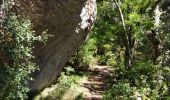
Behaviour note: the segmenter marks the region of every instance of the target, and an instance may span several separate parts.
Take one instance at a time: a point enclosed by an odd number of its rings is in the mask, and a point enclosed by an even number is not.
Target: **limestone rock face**
[[[33,28],[37,34],[41,34],[44,30],[48,30],[49,35],[50,34],[54,36],[50,37],[49,37],[48,41],[45,45],[41,43],[35,43],[35,48],[34,52],[36,59],[37,64],[40,66],[40,71],[33,73],[33,77],[36,81],[29,82],[29,88],[33,91],[40,91],[54,82],[61,71],[65,64],[68,60],[85,40],[87,35],[90,30],[95,19],[96,13],[96,0],[18,0],[19,3],[22,8],[18,10],[19,13],[29,19],[33,24]]]

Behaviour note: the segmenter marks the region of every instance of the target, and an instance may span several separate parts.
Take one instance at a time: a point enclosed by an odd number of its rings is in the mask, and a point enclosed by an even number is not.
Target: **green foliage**
[[[71,66],[67,66],[63,69],[65,70],[61,73],[59,78],[58,79],[56,84],[51,86],[49,91],[48,89],[46,90],[44,90],[41,94],[40,92],[41,100],[48,100],[46,99],[53,100],[57,100],[55,99],[60,100],[62,100],[63,96],[65,93],[66,92],[72,87],[70,86],[76,85],[78,84],[78,80],[80,80],[80,76],[76,74],[74,68],[70,67]],[[47,95],[44,95],[45,94]]]
[[[93,48],[90,51],[86,49],[86,50],[86,54],[85,52],[80,53],[81,57],[78,56],[78,60],[80,58],[85,58],[87,62],[92,60],[92,58],[96,58],[97,56],[97,60],[99,64],[111,65],[115,65],[120,62],[115,62],[116,59],[122,60],[123,59],[119,59],[120,55],[119,52],[120,52],[118,48],[124,49],[123,48],[123,44],[124,46],[123,39],[124,35],[122,30],[123,30],[121,23],[121,21],[118,10],[115,7],[110,0],[103,0],[105,1],[100,1],[100,3],[98,3],[98,14],[96,22],[90,36],[89,42],[87,41],[85,45],[81,51],[85,50],[84,48]],[[156,1],[148,0],[138,0],[130,1],[132,0],[127,0],[122,3],[121,8],[123,12],[125,20],[127,31],[131,36],[131,37],[134,42],[134,45],[132,42],[132,47],[136,50],[134,53],[134,57],[138,56],[138,52],[142,53],[142,55],[146,59],[150,59],[152,54],[151,44],[150,44],[146,34],[148,30],[152,29],[153,25],[153,19],[148,13],[151,8],[152,4]],[[95,44],[94,44],[90,42],[91,40],[95,40]],[[87,52],[93,52],[93,54],[91,53],[92,54],[88,53]],[[92,56],[91,57],[87,55],[89,54]],[[142,59],[142,57],[141,58],[138,59]],[[92,46],[87,46],[90,45]]]
[[[5,28],[6,26],[8,32],[3,34],[6,34],[5,40],[1,40],[0,45],[0,49],[6,54],[5,57],[4,55],[5,59],[9,59],[9,62],[4,62],[2,61],[0,65],[1,69],[0,70],[0,80],[1,78],[0,89],[1,93],[0,94],[0,99],[7,100],[23,100],[27,98],[26,92],[27,93],[28,92],[28,88],[24,86],[26,86],[27,82],[31,77],[28,75],[36,69],[36,67],[35,63],[32,62],[33,58],[32,51],[33,45],[32,47],[33,42],[36,38],[34,33],[35,32],[31,31],[31,25],[29,21],[25,20],[22,19],[15,16],[9,16],[5,25]]]
[[[73,84],[77,84],[77,82],[76,82],[78,77],[74,76],[70,75],[72,76],[65,75],[64,73],[61,73],[61,75],[59,79],[58,80],[57,86],[55,87],[57,87],[55,91],[53,96],[51,97],[54,98],[61,99],[63,95]]]
[[[134,95],[134,91],[137,90],[133,87],[129,87],[131,86],[127,83],[121,82],[117,83],[119,84],[113,85],[111,89],[105,92],[103,99],[106,100],[136,100],[134,98],[136,97],[132,95]]]
[[[168,22],[169,18],[170,20],[169,13],[165,13],[162,17],[162,21],[160,26],[159,31],[161,34],[159,34],[159,38],[161,43],[161,56],[159,58],[159,62],[161,66],[166,66],[170,67],[170,40],[169,42],[170,38],[170,27],[169,29],[170,25]]]
[[[92,31],[91,34],[90,38],[85,45],[90,45],[90,43],[91,43],[91,47],[96,49],[91,49],[91,52],[93,52],[93,55],[90,55],[97,60],[98,64],[116,65],[115,64],[115,60],[113,52],[115,51],[116,47],[117,46],[112,43],[117,43],[118,39],[119,38],[115,35],[112,34],[116,34],[115,31],[115,30],[117,27],[118,26],[113,26],[114,22],[112,19],[112,16],[114,16],[112,5],[109,2],[105,1],[101,1],[100,6],[98,3],[98,14],[96,22]],[[93,40],[95,40],[95,42],[93,45],[90,41]]]
[[[141,96],[142,100],[149,99],[155,99],[153,100],[162,99],[167,99],[169,95],[168,85],[168,81],[165,76],[170,72],[167,68],[163,68],[159,66],[154,66],[156,65],[151,64],[151,62],[138,62],[133,68],[127,71],[128,70],[122,69],[118,69],[117,74],[117,80],[115,84],[113,84],[112,88],[109,90],[105,92],[104,96],[105,100],[111,100],[109,99],[116,100],[122,99],[125,100],[131,100],[137,98],[137,94]]]
[[[154,24],[154,19],[152,9],[153,11],[153,6],[157,0],[121,0],[120,7],[122,10],[124,16],[126,28],[127,28],[126,32],[130,35],[131,39],[134,44],[132,42],[132,49],[134,65],[131,69],[126,69],[123,63],[125,62],[124,53],[123,41],[124,37],[123,31],[122,24],[119,13],[115,6],[110,0],[106,0],[102,1],[100,0],[98,4],[98,14],[97,19],[91,34],[91,39],[96,39],[96,44],[92,45],[98,49],[94,57],[97,58],[98,64],[111,65],[118,69],[116,74],[117,76],[116,81],[113,85],[111,89],[110,89],[104,93],[104,99],[107,100],[136,100],[139,95],[143,100],[148,99],[155,99],[153,100],[161,99],[165,100],[169,99],[169,78],[170,74],[169,59],[169,34],[169,26],[165,19],[164,23],[161,23],[160,29],[155,29]],[[161,47],[161,54],[158,59],[160,64],[154,62],[153,57],[155,50],[153,41],[154,36],[149,37],[153,30],[159,30],[160,33],[157,34],[161,43],[159,46]]]
[[[92,38],[87,41],[86,42],[84,45],[84,46],[81,47],[79,52],[78,53],[77,58],[79,59],[77,59],[79,63],[82,63],[82,66],[86,66],[93,65],[95,62],[94,56],[96,53],[97,48],[96,48],[95,44],[96,46],[96,39],[94,38]]]

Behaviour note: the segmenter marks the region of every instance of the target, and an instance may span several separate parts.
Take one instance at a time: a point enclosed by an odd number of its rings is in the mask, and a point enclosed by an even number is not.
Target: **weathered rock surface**
[[[61,71],[63,67],[68,60],[74,53],[76,51],[86,38],[87,35],[90,30],[96,14],[96,0],[18,0],[20,5],[23,8],[18,10],[20,14],[24,15],[27,18],[31,20],[34,26],[35,27],[33,27],[37,34],[41,34],[44,30],[48,30],[48,34],[49,33],[53,35],[53,37],[49,37],[48,41],[46,45],[39,43],[35,43],[35,48],[34,52],[36,59],[37,62],[40,67],[40,71],[37,72],[33,74],[35,81],[29,83],[29,86],[32,91],[39,91],[53,83]]]

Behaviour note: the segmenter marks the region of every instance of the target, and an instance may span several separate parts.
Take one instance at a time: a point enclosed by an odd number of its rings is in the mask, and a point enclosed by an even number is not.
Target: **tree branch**
[[[121,18],[123,29],[126,30],[126,27],[124,17],[121,9],[119,4],[118,4],[117,0],[113,0],[115,4],[119,11],[120,16]]]

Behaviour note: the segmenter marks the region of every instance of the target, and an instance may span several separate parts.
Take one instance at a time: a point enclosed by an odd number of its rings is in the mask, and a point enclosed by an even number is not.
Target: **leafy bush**
[[[32,45],[34,40],[36,40],[35,34],[31,29],[31,24],[28,20],[24,20],[18,17],[14,16],[9,16],[7,19],[6,24],[5,22],[6,31],[4,34],[4,39],[1,39],[0,45],[1,55],[4,55],[4,61],[2,60],[1,59],[0,66],[0,80],[1,78],[0,89],[1,93],[0,94],[0,99],[3,100],[23,100],[27,98],[27,92],[30,90],[26,87],[28,79],[31,79],[31,77],[29,77],[29,74],[34,71],[37,68],[34,62],[32,61],[34,57],[32,54],[32,50],[33,46]],[[6,61],[7,59],[8,61],[7,63]]]
[[[90,66],[88,65],[92,65],[95,64],[96,60],[94,56],[95,56],[97,48],[96,47],[96,39],[95,38],[91,38],[87,40],[84,45],[81,46],[79,51],[77,53],[75,57],[72,62],[73,62],[73,66],[76,66],[78,68],[79,67],[83,67],[87,68]]]
[[[122,69],[120,68],[117,72],[117,80],[110,90],[106,91],[104,95],[105,99],[106,100],[110,100],[108,99],[114,98],[116,98],[112,100],[118,99],[122,98],[121,99],[125,100],[129,99],[130,100],[133,98],[137,98],[136,93],[143,99],[155,99],[153,100],[162,99],[168,99],[169,96],[168,83],[169,82],[166,77],[167,75],[168,73],[169,75],[170,69],[168,68],[163,68],[159,66],[154,65],[150,62],[137,62],[133,69],[128,70]]]
[[[50,88],[46,88],[43,92],[38,95],[38,96],[36,97],[41,96],[41,100],[60,100],[64,97],[63,96],[65,93],[66,92],[72,87],[70,86],[77,85],[78,83],[79,78],[80,80],[80,76],[76,74],[74,68],[70,67],[71,66],[67,66],[63,69],[65,70],[61,73],[59,78],[58,79],[56,84],[51,86]],[[34,99],[36,100],[36,98]]]
[[[109,90],[105,92],[103,99],[106,100],[136,100],[134,98],[136,97],[132,95],[134,95],[134,93],[135,89],[136,91],[135,87],[130,87],[130,85],[128,83],[120,82],[118,84],[114,84],[112,88]]]

